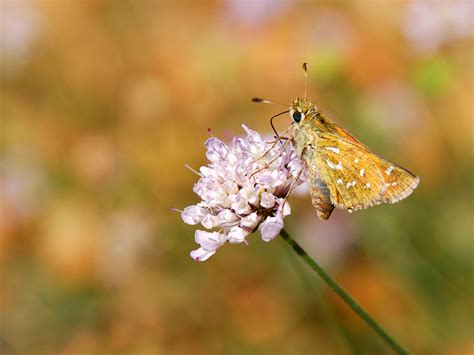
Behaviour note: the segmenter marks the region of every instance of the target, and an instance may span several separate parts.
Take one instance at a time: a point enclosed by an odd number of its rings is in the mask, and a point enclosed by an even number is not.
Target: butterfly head
[[[292,103],[289,109],[290,118],[295,122],[293,123],[299,124],[303,122],[308,115],[317,111],[317,107],[305,98],[301,98],[297,97]]]

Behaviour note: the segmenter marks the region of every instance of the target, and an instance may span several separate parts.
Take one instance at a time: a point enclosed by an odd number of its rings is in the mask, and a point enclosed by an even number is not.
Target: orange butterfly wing
[[[312,146],[319,147],[311,154],[312,158],[306,160],[309,177],[318,176],[328,186],[331,201],[336,207],[351,210],[358,210],[382,203],[395,203],[409,196],[419,183],[419,178],[406,169],[384,159],[376,154],[340,127],[336,126],[339,130],[338,134],[326,132],[317,134]]]

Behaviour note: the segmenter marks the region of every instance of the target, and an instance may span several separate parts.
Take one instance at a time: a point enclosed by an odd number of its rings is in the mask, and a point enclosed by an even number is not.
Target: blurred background
[[[250,97],[262,96],[285,104],[304,92],[302,61],[309,64],[309,96],[330,117],[382,155],[412,170],[422,179],[419,187],[408,200],[352,214],[337,210],[328,222],[319,221],[307,195],[292,196],[293,215],[286,219],[288,231],[404,346],[416,354],[473,354],[473,136],[473,4],[472,0],[356,1],[261,1],[217,0],[191,2],[131,1],[1,0],[1,18],[0,271],[0,353],[5,354],[383,354],[391,352],[279,239],[264,244],[258,235],[250,236],[248,245],[223,246],[208,262],[197,263],[188,256],[195,247],[193,226],[185,225],[171,207],[181,208],[199,201],[191,188],[198,178],[183,167],[187,163],[196,168],[206,163],[203,144],[209,127],[221,139],[243,134],[241,123],[270,135],[269,116],[280,111],[278,106],[251,104]],[[285,129],[290,122],[287,117],[278,120],[278,129]]]

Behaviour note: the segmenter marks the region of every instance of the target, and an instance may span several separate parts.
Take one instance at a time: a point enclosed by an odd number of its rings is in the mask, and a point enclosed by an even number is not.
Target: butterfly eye
[[[292,117],[295,122],[298,123],[304,118],[304,114],[298,111],[294,111],[296,112],[293,112]]]

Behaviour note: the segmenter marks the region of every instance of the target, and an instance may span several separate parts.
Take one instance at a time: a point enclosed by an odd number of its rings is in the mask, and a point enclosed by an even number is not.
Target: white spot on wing
[[[341,185],[343,183],[342,179],[338,179],[337,182],[338,185]]]
[[[337,154],[339,154],[340,150],[339,148],[335,147],[326,147],[326,149],[333,152]]]
[[[389,175],[391,174],[394,168],[391,164],[391,166],[385,170],[386,174]]]
[[[346,186],[347,189],[351,187],[351,186],[353,187],[358,183],[354,180],[352,181],[347,183]]]
[[[339,161],[337,164],[337,165],[328,160],[326,160],[327,165],[332,169],[338,170],[342,170],[343,168],[342,163]]]
[[[361,177],[364,177],[365,173],[365,169],[361,169],[359,173]]]
[[[370,183],[366,183],[366,188],[369,189],[371,185]]]
[[[356,165],[359,161],[359,160],[357,157],[354,161],[355,164],[356,162]]]

